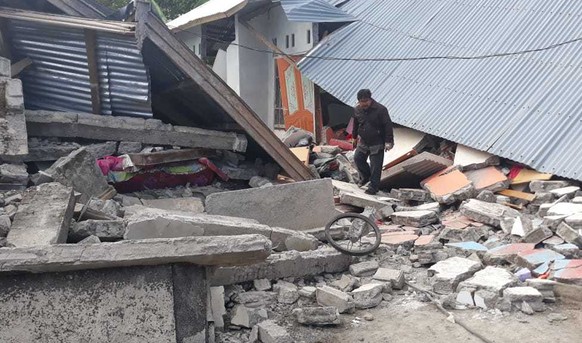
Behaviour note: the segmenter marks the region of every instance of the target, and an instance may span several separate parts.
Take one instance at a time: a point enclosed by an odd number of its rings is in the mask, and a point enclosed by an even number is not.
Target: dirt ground
[[[353,316],[346,316],[347,322],[342,328],[312,329],[320,333],[313,336],[311,342],[331,343],[336,342],[400,343],[428,343],[483,342],[459,326],[446,320],[446,316],[437,310],[433,304],[404,299],[400,300],[395,299],[386,306],[359,312]],[[520,313],[512,313],[505,316],[499,313],[493,314],[483,311],[473,310],[453,311],[454,316],[460,319],[473,330],[495,343],[514,343],[518,342],[539,343],[573,343],[582,342],[582,304],[562,304],[549,307],[547,311],[530,316]],[[558,313],[569,317],[565,321],[549,322],[549,315],[553,313]],[[372,321],[366,321],[362,318],[365,313],[371,314],[376,318]]]

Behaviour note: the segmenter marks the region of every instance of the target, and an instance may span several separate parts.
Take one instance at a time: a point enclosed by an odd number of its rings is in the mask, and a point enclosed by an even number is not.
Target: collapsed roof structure
[[[579,93],[582,80],[576,71],[580,64],[580,21],[576,20],[582,12],[582,5],[568,1],[534,1],[509,3],[497,0],[480,1],[474,0],[452,1],[425,0],[412,2],[404,0],[390,1],[361,0],[339,3],[340,9],[357,19],[327,37],[298,64],[301,72],[323,89],[347,104],[351,104],[358,89],[370,87],[376,100],[389,107],[393,122],[533,167],[537,170],[573,179],[582,179],[582,163],[575,157],[582,142],[582,130]],[[298,3],[294,0],[283,0],[282,3]]]
[[[171,33],[152,11],[149,3],[138,1],[133,21],[122,22],[103,20],[110,12],[91,0],[48,0],[44,2],[2,0],[0,5],[13,7],[0,7],[0,14],[4,27],[5,50],[17,60],[31,59],[31,64],[21,71],[26,108],[148,118],[154,117],[170,124],[247,134],[249,139],[248,152],[260,156],[270,156],[294,180],[307,180],[312,178],[312,174],[260,119],[243,100]],[[68,16],[46,12],[63,12]],[[32,12],[36,9],[44,12]]]

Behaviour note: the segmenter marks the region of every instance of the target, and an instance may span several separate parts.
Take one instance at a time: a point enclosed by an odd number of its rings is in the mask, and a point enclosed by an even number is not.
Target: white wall
[[[292,22],[288,21],[286,16],[281,6],[278,6],[263,15],[269,17],[269,31],[267,37],[272,41],[275,37],[277,40],[277,46],[286,53],[291,54],[304,54],[310,50],[313,46],[313,23],[308,23]],[[310,43],[308,43],[307,35],[309,30],[311,36]],[[295,35],[295,46],[292,46],[292,35]],[[286,45],[286,37],[289,36],[289,49]]]
[[[184,31],[176,32],[176,36],[183,42],[187,45],[190,50],[194,51],[197,56],[200,57],[200,46],[202,38],[201,35],[201,26],[197,26]]]

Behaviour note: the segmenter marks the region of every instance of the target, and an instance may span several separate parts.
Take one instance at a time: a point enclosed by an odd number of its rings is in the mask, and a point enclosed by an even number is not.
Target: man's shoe
[[[357,184],[360,188],[365,186],[368,182],[369,184],[369,179],[364,179],[366,180],[363,180],[359,182],[357,183],[359,184]]]
[[[376,195],[378,192],[379,191],[371,188],[369,188],[364,192],[367,194],[372,195]]]

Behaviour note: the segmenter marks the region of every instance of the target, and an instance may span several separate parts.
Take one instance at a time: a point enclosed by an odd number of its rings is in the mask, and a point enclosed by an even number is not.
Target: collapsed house
[[[0,330],[3,342],[51,340],[62,342],[97,341],[214,342],[289,342],[305,340],[297,326],[345,326],[346,316],[411,298],[432,299],[450,309],[479,308],[485,311],[540,313],[582,286],[581,264],[582,232],[580,183],[533,170],[505,159],[408,128],[398,127],[395,132],[396,147],[386,155],[383,185],[392,192],[369,196],[353,184],[357,179],[348,146],[313,146],[311,133],[291,129],[281,143],[242,100],[169,32],[142,1],[126,22],[104,20],[111,12],[88,1],[49,0],[45,3],[2,1],[11,8],[1,8],[3,48],[9,47],[13,60],[0,59],[2,134],[0,177],[0,244],[0,317],[6,323]],[[366,257],[352,258],[328,247],[324,226],[339,212],[360,212],[378,224],[382,239],[378,250]],[[302,18],[320,7],[286,7]],[[319,174],[337,179],[312,180],[311,163]],[[226,180],[244,180],[245,189]],[[299,183],[276,175],[282,172]]]

